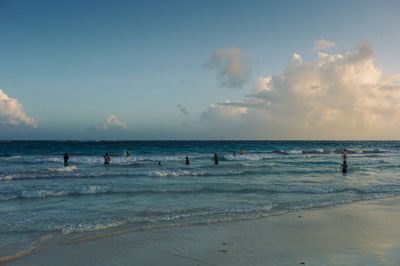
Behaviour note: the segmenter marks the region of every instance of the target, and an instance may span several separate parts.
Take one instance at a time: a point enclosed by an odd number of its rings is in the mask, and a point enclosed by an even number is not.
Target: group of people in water
[[[346,160],[347,162],[347,151],[345,148],[342,154],[343,162],[340,167],[343,173],[347,173],[348,166]],[[111,158],[107,152],[103,157],[104,157],[104,163],[105,165],[109,165],[111,160]],[[68,153],[65,153],[64,156],[64,166],[68,166],[69,164],[69,157]],[[213,159],[215,165],[218,165],[219,161],[217,153],[215,153]],[[188,156],[186,156],[185,159],[185,164],[188,165],[190,164],[190,161]],[[126,151],[126,158],[128,158],[131,156],[130,155],[129,151]],[[240,155],[244,155],[244,151],[243,148],[241,148],[240,153]],[[162,166],[161,165],[161,161],[158,161],[158,165]],[[234,150],[233,155],[234,156],[236,156],[236,152]]]
[[[106,165],[110,164],[111,158],[107,152],[103,157],[104,157],[104,164]],[[68,153],[65,153],[64,156],[64,166],[68,166],[69,164],[69,157]],[[217,165],[219,161],[217,153],[215,153],[213,159],[215,164]],[[187,155],[185,158],[185,164],[188,165],[190,164],[190,161]],[[130,156],[130,155],[129,151],[126,151],[126,158],[129,158]],[[240,155],[244,155],[244,151],[243,148],[241,148],[240,153]],[[233,156],[236,156],[236,152],[233,152]],[[161,165],[161,161],[158,161],[158,165]]]

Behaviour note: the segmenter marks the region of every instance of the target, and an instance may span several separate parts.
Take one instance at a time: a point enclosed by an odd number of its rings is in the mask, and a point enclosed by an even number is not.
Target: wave
[[[125,221],[120,221],[113,219],[107,219],[101,220],[102,219],[99,220],[90,222],[84,221],[78,224],[68,224],[60,226],[56,226],[61,230],[62,234],[67,235],[73,233],[78,233],[89,232],[108,229],[121,226],[122,225],[126,223]]]
[[[57,197],[67,196],[74,195],[79,195],[98,194],[107,193],[112,191],[111,187],[95,185],[91,185],[89,186],[80,186],[76,188],[73,190],[52,190],[44,189],[29,191],[24,190],[18,195],[12,195],[12,199],[16,198],[20,198],[29,199],[34,198]]]
[[[255,153],[253,154],[235,155],[229,154],[231,155],[224,154],[220,156],[220,161],[260,161],[269,159],[274,158],[269,154],[259,154]]]
[[[71,190],[55,190],[43,189],[28,191],[26,190],[7,195],[0,196],[0,201],[15,199],[19,198],[24,199],[71,196],[97,194],[127,194],[133,196],[133,195],[154,194],[163,194],[167,195],[178,194],[258,194],[277,194],[281,193],[296,194],[324,194],[347,193],[361,194],[378,193],[395,193],[400,192],[400,185],[387,185],[356,187],[317,186],[299,187],[301,186],[274,186],[266,188],[251,187],[245,188],[238,188],[226,189],[209,187],[186,189],[128,189],[114,188],[110,186],[92,185],[90,186],[79,186]]]
[[[4,156],[4,157],[2,156],[0,157],[3,157],[2,160],[11,161],[20,160],[21,158],[22,157],[18,155],[14,156],[10,155],[11,156]]]
[[[235,170],[227,171],[216,171],[212,172],[208,171],[202,171],[182,170],[153,170],[155,171],[150,171],[145,173],[144,175],[151,177],[158,177],[179,176],[183,176],[181,177],[188,176],[224,176],[237,175],[241,175],[245,173],[245,171],[233,171]]]
[[[23,180],[59,179],[78,178],[118,178],[125,177],[123,178],[136,177],[196,177],[227,176],[235,176],[247,174],[252,174],[244,169],[237,169],[241,167],[213,167],[215,166],[213,164],[208,168],[201,167],[197,168],[192,168],[184,169],[186,168],[167,169],[169,168],[157,169],[161,167],[157,166],[150,169],[144,167],[135,168],[135,171],[127,171],[123,168],[115,171],[76,171],[79,169],[75,166],[72,166],[56,168],[52,168],[36,170],[25,170],[24,172],[16,174],[9,174],[4,176],[0,176],[0,181]],[[199,169],[200,168],[205,168],[203,170]],[[228,168],[235,168],[233,169],[226,169]]]
[[[257,219],[274,215],[279,215],[290,211],[326,207],[358,201],[389,197],[391,195],[385,195],[381,193],[375,193],[373,194],[365,194],[360,197],[349,197],[321,200],[308,200],[280,203],[266,204],[262,206],[246,207],[235,207],[211,209],[203,209],[165,210],[141,211],[133,217],[107,218],[102,218],[86,219],[75,223],[71,222],[62,224],[54,224],[41,228],[31,228],[30,224],[25,225],[29,228],[11,228],[7,230],[1,230],[1,232],[18,232],[25,231],[40,232],[59,231],[65,235],[76,233],[85,233],[116,228],[127,225],[124,230],[132,231],[133,230],[149,230],[167,227],[184,226],[198,224],[209,224],[222,223],[234,221]],[[119,232],[114,230],[113,232]]]
[[[15,179],[15,175],[6,175],[4,176],[0,176],[0,181],[10,181],[14,179]]]
[[[386,153],[390,151],[377,149],[373,149],[371,150],[362,150],[362,153],[365,154],[371,154],[382,153]]]
[[[54,172],[52,173],[56,172],[60,173],[65,172],[72,172],[78,169],[76,166],[66,166],[68,167],[53,168],[49,168],[48,171],[50,172]]]

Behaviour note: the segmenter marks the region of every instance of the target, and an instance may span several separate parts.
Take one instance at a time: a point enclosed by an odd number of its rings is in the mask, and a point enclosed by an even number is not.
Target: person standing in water
[[[107,165],[109,164],[111,159],[109,155],[108,154],[107,152],[104,156],[104,164],[108,164]]]
[[[129,151],[126,151],[126,158],[128,159],[130,156]]]
[[[243,148],[241,148],[240,153],[240,155],[244,155],[244,151]]]
[[[347,173],[348,166],[346,162],[347,161],[343,161],[343,164],[339,167],[342,169],[342,173]]]
[[[342,154],[342,156],[344,163],[347,159],[347,151],[345,148]]]
[[[218,157],[216,153],[214,155],[214,161],[217,166],[218,163]]]
[[[69,165],[69,157],[68,153],[65,153],[64,156],[64,165],[65,167]]]
[[[185,162],[187,166],[188,165],[190,164],[190,162],[188,156],[186,156],[185,160],[187,161]]]

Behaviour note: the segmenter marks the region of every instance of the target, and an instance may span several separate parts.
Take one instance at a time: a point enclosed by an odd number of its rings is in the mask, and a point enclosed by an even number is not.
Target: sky
[[[400,1],[224,1],[46,1],[0,0],[0,139],[45,140],[201,140],[206,139],[253,140],[373,140],[400,139]]]

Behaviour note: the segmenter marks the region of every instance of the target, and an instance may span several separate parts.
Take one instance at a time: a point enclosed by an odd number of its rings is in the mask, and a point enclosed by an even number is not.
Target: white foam
[[[75,224],[69,224],[62,226],[61,233],[66,234],[88,232],[107,229],[109,228],[116,227],[120,226],[126,223],[125,221],[118,221],[110,219],[105,220],[107,221],[99,221],[91,222],[83,221],[78,224],[74,225]]]
[[[48,170],[51,172],[72,172],[78,169],[76,166],[66,166],[68,167],[54,168],[49,168]]]
[[[3,160],[7,160],[9,161],[20,160],[21,158],[21,156],[13,156],[9,157],[4,157]]]
[[[230,161],[258,161],[272,158],[272,156],[268,154],[245,154],[243,155],[235,155],[237,156],[231,155],[224,155],[225,160]]]
[[[64,196],[69,194],[69,192],[65,191],[61,191],[43,190],[37,190],[35,191],[22,191],[21,196],[21,197],[26,198],[39,198],[53,196]]]
[[[0,181],[9,181],[14,179],[14,176],[10,175],[6,175],[8,176],[0,177]]]
[[[301,150],[291,150],[287,152],[292,155],[302,154],[304,152]]]
[[[157,171],[152,171],[148,172],[148,175],[151,176],[157,176],[161,177],[172,176],[188,176],[193,175],[190,171],[184,170],[175,170],[177,171],[171,170],[155,170]]]
[[[92,185],[90,186],[84,186],[79,188],[77,192],[80,194],[89,194],[102,193],[111,191],[111,189],[109,187],[96,185]]]

